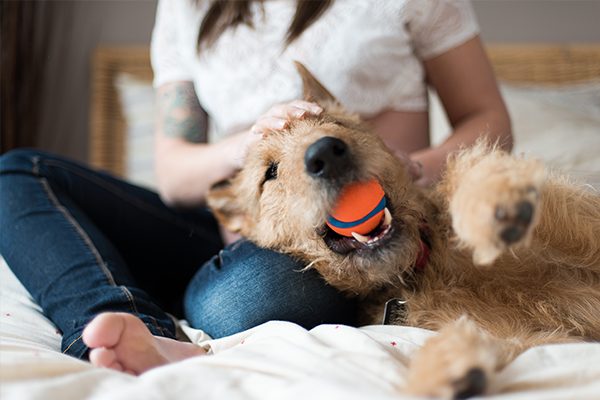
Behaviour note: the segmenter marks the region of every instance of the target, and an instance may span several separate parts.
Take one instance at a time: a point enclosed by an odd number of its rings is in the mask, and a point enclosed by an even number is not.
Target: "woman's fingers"
[[[418,161],[413,161],[406,153],[398,152],[394,155],[399,159],[405,164],[408,173],[412,180],[416,182],[420,181],[423,176],[423,165]]]
[[[418,161],[414,161],[410,160],[410,162],[408,166],[410,175],[415,182],[420,180],[423,176],[423,165]]]
[[[255,124],[250,129],[253,134],[262,135],[266,134],[270,131],[275,131],[285,129],[289,124],[288,119],[268,116],[264,116],[259,118]]]
[[[315,103],[302,100],[296,100],[291,102],[290,101],[289,105],[295,108],[303,110],[311,114],[318,115],[323,111],[322,107]]]
[[[317,104],[301,100],[296,100],[289,103],[281,104],[274,106],[261,116],[251,128],[251,132],[259,135],[263,135],[271,131],[276,131],[288,128],[290,120],[303,118],[308,115],[318,115],[324,110],[319,106]]]
[[[249,132],[245,132],[243,137],[236,141],[237,145],[237,154],[236,161],[241,167],[247,155],[248,149],[270,132],[286,129],[289,125],[291,120],[302,118],[308,115],[319,115],[324,109],[317,104],[301,100],[296,100],[291,102],[274,106],[258,118],[255,124],[251,126]]]
[[[308,114],[318,115],[324,110],[319,105],[309,102],[301,100],[296,100],[288,103],[279,104],[272,107],[262,116],[267,117],[272,117],[284,119],[295,118],[300,118]]]

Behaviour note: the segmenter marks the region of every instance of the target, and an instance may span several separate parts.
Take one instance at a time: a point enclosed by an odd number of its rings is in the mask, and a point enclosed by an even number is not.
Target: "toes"
[[[91,348],[89,357],[92,364],[134,374],[135,375],[142,373],[151,368],[166,364],[168,360],[161,350],[173,352],[172,347],[168,348],[156,339],[142,321],[136,316],[124,313],[105,313],[99,315],[92,320],[84,330],[83,339],[87,346]]]
[[[84,342],[88,347],[93,348],[105,347],[110,348],[117,345],[125,328],[125,321],[123,315],[119,313],[105,313],[97,316],[84,329],[82,338]]]
[[[123,365],[119,361],[116,352],[110,349],[102,348],[98,348],[90,351],[89,358],[90,362],[95,366],[113,369],[119,371],[123,371],[124,369]]]
[[[454,399],[465,399],[482,394],[484,393],[487,383],[486,373],[480,368],[473,368],[466,372],[464,377],[453,382],[454,392]]]

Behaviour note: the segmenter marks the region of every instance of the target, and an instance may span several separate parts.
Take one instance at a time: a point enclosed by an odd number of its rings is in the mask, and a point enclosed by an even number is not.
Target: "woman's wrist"
[[[220,155],[226,164],[226,169],[232,174],[242,167],[247,151],[246,145],[247,137],[250,131],[246,130],[231,135],[214,144],[214,151]]]
[[[410,159],[421,166],[421,175],[415,182],[421,186],[428,186],[437,182],[440,178],[443,169],[444,169],[448,153],[444,148],[438,147],[431,147],[411,153],[410,155]]]

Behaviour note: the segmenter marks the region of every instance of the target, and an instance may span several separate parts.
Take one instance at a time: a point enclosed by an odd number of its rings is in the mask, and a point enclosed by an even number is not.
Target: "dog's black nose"
[[[347,144],[341,140],[333,137],[325,136],[309,146],[305,154],[304,160],[307,172],[314,177],[329,179],[338,177],[347,171],[349,164],[349,154]]]

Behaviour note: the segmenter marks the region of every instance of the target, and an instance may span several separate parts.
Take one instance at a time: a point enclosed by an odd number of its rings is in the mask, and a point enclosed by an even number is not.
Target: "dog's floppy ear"
[[[221,225],[231,232],[236,233],[243,233],[247,231],[248,220],[246,212],[238,200],[234,185],[231,180],[226,180],[213,185],[207,195],[207,204]]]
[[[335,98],[313,75],[303,64],[297,61],[294,61],[295,66],[301,76],[303,84],[303,96],[304,100],[314,102],[321,105],[332,104],[340,104]]]

